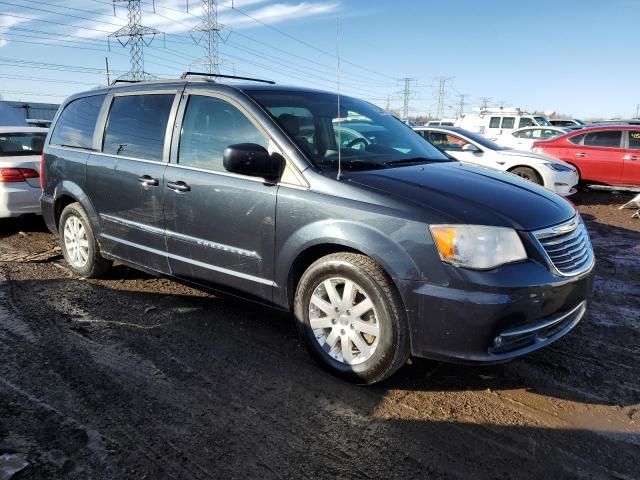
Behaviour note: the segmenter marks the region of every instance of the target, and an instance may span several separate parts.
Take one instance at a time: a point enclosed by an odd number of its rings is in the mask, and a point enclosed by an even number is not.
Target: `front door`
[[[101,152],[92,153],[87,162],[87,185],[88,193],[99,215],[101,224],[100,240],[102,249],[107,253],[122,259],[159,272],[168,272],[164,235],[163,199],[165,195],[162,183],[169,152],[169,141],[165,142],[172,110],[177,109],[176,91],[159,93],[115,95],[112,100],[105,126]]]
[[[277,186],[260,178],[233,174],[226,171],[223,165],[223,151],[227,146],[242,143],[259,144],[272,151],[268,137],[239,105],[227,99],[192,90],[183,100],[178,117],[181,127],[180,134],[175,136],[171,163],[167,167],[164,179],[164,202],[167,248],[171,273],[178,277],[205,285],[211,284],[242,291],[270,301],[273,296],[275,221]]]
[[[572,162],[580,169],[581,179],[596,181],[611,184],[619,184],[621,180],[624,158],[627,153],[622,146],[622,130],[604,130],[587,133],[581,145],[572,150],[575,161]]]

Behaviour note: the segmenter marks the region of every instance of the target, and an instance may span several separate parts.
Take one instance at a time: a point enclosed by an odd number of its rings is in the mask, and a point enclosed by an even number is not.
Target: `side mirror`
[[[276,153],[270,155],[266,149],[261,145],[250,143],[242,143],[228,146],[223,153],[223,164],[226,170],[230,172],[251,176],[261,177],[273,180],[278,178],[282,175],[285,165],[285,161],[283,157]]]
[[[464,145],[461,150],[466,152],[479,153],[482,151],[476,146],[470,143],[468,143]]]

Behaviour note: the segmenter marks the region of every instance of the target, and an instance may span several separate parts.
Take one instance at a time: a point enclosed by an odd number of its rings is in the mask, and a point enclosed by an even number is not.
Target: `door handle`
[[[176,181],[178,182],[167,182],[166,186],[170,189],[171,189],[177,192],[183,193],[191,190],[190,186],[185,183],[186,182],[180,181]]]
[[[158,179],[152,178],[152,177],[148,175],[144,175],[140,177],[139,176],[138,180],[144,187],[157,186],[159,183]]]
[[[575,156],[578,157],[585,157],[586,155],[586,153],[576,153]]]
[[[626,155],[624,158],[624,160],[628,160],[635,161],[639,159],[639,157],[634,155]]]

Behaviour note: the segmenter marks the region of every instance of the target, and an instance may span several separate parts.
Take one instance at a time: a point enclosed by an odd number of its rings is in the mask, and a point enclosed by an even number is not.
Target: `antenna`
[[[337,69],[337,116],[338,124],[341,120],[340,97],[340,64],[339,41],[339,29],[340,25],[339,20],[339,16],[336,19],[336,47]],[[338,167],[337,180],[341,180],[341,125],[338,125],[338,146],[337,144],[338,152]]]

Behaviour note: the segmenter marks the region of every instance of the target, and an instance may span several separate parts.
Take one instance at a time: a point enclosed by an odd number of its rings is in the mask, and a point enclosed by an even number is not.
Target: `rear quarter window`
[[[51,137],[50,144],[57,145],[89,149],[93,147],[93,135],[97,120],[105,95],[95,95],[93,96],[83,97],[72,101],[65,106],[54,127]]]
[[[568,138],[568,141],[573,144],[578,145],[582,145],[583,140],[586,135],[586,134],[583,133],[583,134],[574,135],[574,136]]]

